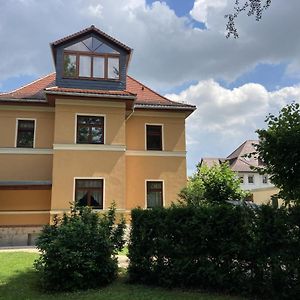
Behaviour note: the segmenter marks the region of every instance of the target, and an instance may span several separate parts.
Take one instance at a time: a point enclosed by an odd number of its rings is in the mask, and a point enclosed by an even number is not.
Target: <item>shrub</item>
[[[264,298],[281,299],[296,299],[300,294],[300,282],[299,278],[300,266],[300,233],[299,229],[300,221],[300,208],[296,207],[288,209],[277,209],[267,206],[263,206],[256,211],[241,206],[219,205],[209,205],[197,207],[176,207],[147,210],[136,209],[132,211],[132,224],[131,237],[129,245],[129,281],[134,282],[170,287],[191,287],[229,292],[248,295],[257,295]]]
[[[35,266],[39,273],[41,286],[48,291],[72,291],[72,290],[93,288],[111,283],[116,277],[118,268],[116,255],[118,250],[121,250],[124,244],[123,236],[125,225],[124,218],[119,224],[115,225],[115,206],[111,207],[108,213],[101,216],[95,213],[89,207],[75,207],[71,208],[70,215],[65,214],[61,219],[55,218],[53,225],[46,225],[43,229],[37,241],[37,247],[41,252],[41,256],[35,261]]]
[[[228,163],[223,163],[220,165],[215,165],[211,167],[197,165],[197,171],[194,175],[190,177],[187,187],[183,188],[179,195],[181,204],[195,206],[200,206],[203,202],[214,203],[225,203],[228,199],[229,201],[244,200],[250,193],[243,191],[240,187],[240,180],[233,171],[229,168]]]

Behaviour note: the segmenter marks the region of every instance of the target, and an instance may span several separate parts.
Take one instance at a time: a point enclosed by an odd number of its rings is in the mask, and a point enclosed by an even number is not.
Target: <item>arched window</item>
[[[65,48],[64,50],[63,69],[63,76],[67,78],[101,79],[119,79],[119,72],[120,66],[119,57],[120,53],[106,44],[93,37],[91,37]]]

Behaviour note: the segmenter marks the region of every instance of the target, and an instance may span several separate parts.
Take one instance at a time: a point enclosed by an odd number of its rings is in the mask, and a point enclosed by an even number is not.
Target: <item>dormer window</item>
[[[65,78],[72,78],[95,79],[112,79],[119,80],[119,75],[120,64],[119,57],[120,53],[115,50],[97,39],[93,37],[91,37],[82,41],[65,48],[64,51],[63,70],[63,74]]]

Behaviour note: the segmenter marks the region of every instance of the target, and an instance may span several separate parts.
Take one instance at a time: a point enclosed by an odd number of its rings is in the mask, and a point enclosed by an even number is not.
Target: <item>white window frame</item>
[[[73,180],[73,198],[71,202],[71,203],[75,203],[75,199],[76,183],[76,179],[91,180],[95,180],[100,179],[98,180],[103,180],[103,208],[101,209],[93,209],[93,211],[104,211],[106,206],[105,197],[105,177],[74,177]]]
[[[37,119],[35,118],[16,118],[15,135],[15,142],[14,147],[16,148],[20,148],[22,147],[17,147],[18,130],[18,122],[23,120],[28,121],[34,121],[34,131],[33,142],[33,146],[32,148],[28,148],[26,149],[31,149],[35,148],[36,140],[36,135]]]
[[[148,151],[164,151],[165,147],[164,142],[164,124],[160,123],[145,123],[145,128],[144,126],[145,135],[144,133],[145,139],[145,150]],[[162,150],[148,150],[147,147],[147,125],[154,126],[161,126],[162,138]]]
[[[103,131],[104,136],[103,141],[103,145],[107,144],[106,143],[106,129],[107,131],[106,122],[106,114],[102,114],[84,113],[76,113],[75,116],[75,122],[74,139],[74,144],[78,144],[77,141],[77,117],[80,116],[87,116],[94,117],[92,116],[99,117],[103,117],[104,119],[104,133]],[[79,144],[82,145],[99,145],[97,144]]]
[[[147,207],[147,182],[162,182],[163,194],[162,193],[163,200],[162,198],[163,202],[162,200],[163,204],[163,207],[165,207],[165,183],[163,179],[145,179],[145,185],[144,183],[145,189],[145,201],[144,205],[145,209],[149,209]]]

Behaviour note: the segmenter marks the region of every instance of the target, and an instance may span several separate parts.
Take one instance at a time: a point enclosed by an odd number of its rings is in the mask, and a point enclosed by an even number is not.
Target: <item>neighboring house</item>
[[[245,190],[249,190],[253,194],[253,198],[254,202],[259,203],[264,203],[270,201],[270,197],[278,191],[271,182],[268,175],[261,175],[251,167],[257,167],[262,166],[262,162],[254,156],[248,159],[247,154],[255,152],[254,144],[256,144],[260,141],[256,140],[247,140],[235,150],[231,154],[225,158],[202,158],[201,165],[212,166],[216,164],[218,165],[225,162],[228,162],[230,169],[236,172],[241,181],[241,187]]]
[[[0,241],[0,245],[24,243],[24,239],[30,244],[34,233],[39,231],[42,225],[49,223],[54,215],[68,211],[70,204],[76,200],[82,205],[88,205],[99,211],[106,210],[115,201],[117,210],[126,214],[134,207],[150,208],[156,206],[167,206],[177,198],[177,194],[186,183],[186,159],[185,120],[197,107],[172,101],[158,94],[127,74],[132,52],[130,48],[96,28],[92,26],[88,28],[52,43],[51,48],[56,72],[48,75],[11,92],[0,94]]]

